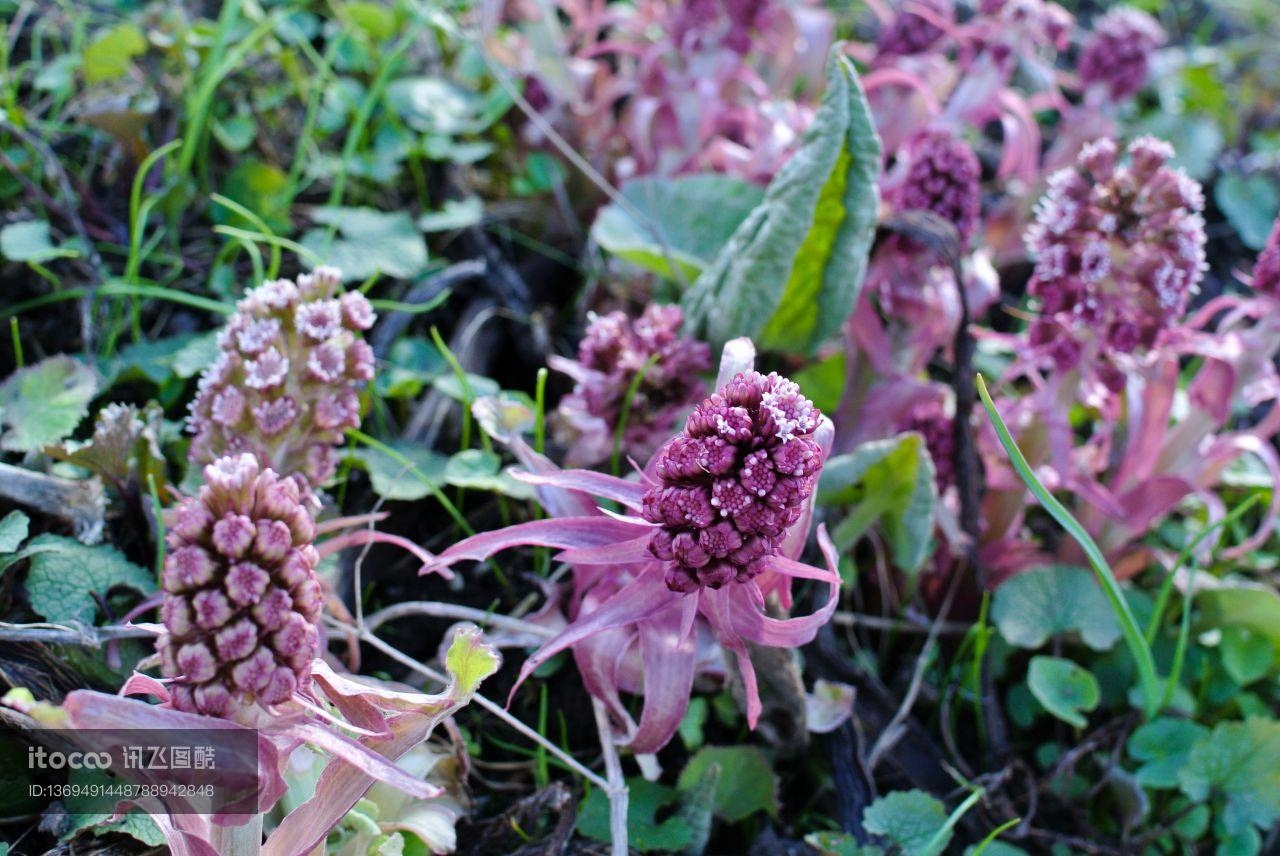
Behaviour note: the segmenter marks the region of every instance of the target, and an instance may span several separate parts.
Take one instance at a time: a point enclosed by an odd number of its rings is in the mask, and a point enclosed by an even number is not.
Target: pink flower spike
[[[828,568],[811,567],[795,559],[806,539],[796,525],[808,526],[814,484],[831,443],[832,427],[789,379],[751,371],[753,352],[749,342],[736,340],[726,347],[720,390],[697,405],[683,432],[668,441],[643,471],[648,486],[639,497],[640,519],[582,503],[585,493],[635,504],[641,486],[625,479],[574,470],[559,472],[517,439],[508,441],[519,459],[538,475],[524,477],[537,485],[544,508],[558,516],[472,536],[448,548],[436,560],[439,565],[484,559],[517,545],[559,548],[558,558],[573,565],[576,611],[571,623],[524,661],[517,686],[558,651],[572,650],[589,692],[603,702],[637,753],[655,752],[671,739],[687,707],[695,674],[709,667],[696,640],[710,637],[736,656],[748,700],[748,721],[754,728],[761,706],[746,641],[787,648],[807,643],[836,607],[839,584],[834,549],[823,531],[818,536]],[[801,618],[775,619],[765,615],[765,591],[790,605],[790,581],[797,577],[827,583],[830,593],[817,612]],[[621,691],[643,693],[644,707],[637,725],[619,702]]]

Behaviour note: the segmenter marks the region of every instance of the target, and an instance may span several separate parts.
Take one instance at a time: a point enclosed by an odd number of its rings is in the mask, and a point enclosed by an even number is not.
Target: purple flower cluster
[[[314,570],[319,556],[312,544],[316,529],[298,482],[261,467],[251,454],[223,457],[204,468],[205,483],[197,497],[188,497],[169,513],[167,538],[168,550],[162,576],[164,634],[157,643],[164,675],[173,679],[170,690],[175,709],[228,718],[256,703],[265,706],[286,702],[307,679],[317,644],[317,622],[324,598]]]
[[[908,56],[923,53],[935,47],[945,34],[944,24],[950,24],[954,16],[954,5],[952,0],[907,0],[898,6],[893,17],[883,26],[877,35],[876,48],[878,56]]]
[[[1049,355],[1060,370],[1084,365],[1112,391],[1123,385],[1125,355],[1137,355],[1155,345],[1160,334],[1183,316],[1205,268],[1203,194],[1197,182],[1167,165],[1174,152],[1168,144],[1147,136],[1129,144],[1129,165],[1119,165],[1117,144],[1108,138],[1093,142],[1082,151],[1075,166],[1053,174],[1026,241],[1037,262],[1027,292],[1035,299],[1040,315],[1029,330],[1032,345]]]
[[[1133,95],[1143,87],[1147,78],[1150,53],[1165,42],[1165,34],[1154,18],[1142,11],[1125,6],[1108,11],[1094,22],[1094,30],[1083,48],[1079,58],[1078,71],[1082,83],[1086,88],[1097,87],[1103,88],[1113,101],[1118,101]]]
[[[338,447],[346,430],[360,425],[358,390],[373,377],[374,356],[361,334],[371,327],[376,317],[367,299],[357,292],[340,293],[339,272],[323,266],[294,282],[289,280],[269,281],[245,295],[218,340],[220,356],[202,376],[188,423],[195,434],[189,454],[194,463],[207,463],[228,453],[250,452],[282,474],[303,476],[311,487],[317,487],[334,475]]]
[[[823,462],[823,453],[813,436],[822,416],[795,383],[774,373],[765,376],[753,371],[739,374],[690,414],[684,432],[671,440],[657,453],[653,468],[660,481],[643,496],[642,516],[658,526],[648,544],[653,556],[667,563],[666,584],[670,590],[683,593],[752,580],[764,567],[763,559],[776,555],[782,537],[800,517]]]
[[[701,397],[705,388],[699,376],[712,367],[708,345],[679,335],[684,316],[679,306],[652,304],[634,322],[619,310],[593,319],[580,345],[577,362],[558,359],[551,364],[577,381],[573,392],[562,400],[559,409],[559,436],[572,447],[568,459],[573,465],[590,466],[608,458],[628,395],[638,375],[643,372],[630,403],[622,442],[625,452],[639,459],[647,459],[668,436],[679,417]]]
[[[908,142],[905,152],[906,168],[902,179],[893,190],[892,201],[898,211],[922,210],[936,214],[956,226],[963,247],[967,245],[977,227],[980,211],[980,187],[981,169],[977,156],[969,145],[952,131],[938,127],[930,127],[921,131]]]
[[[913,431],[921,434],[935,469],[935,483],[940,493],[956,482],[955,456],[956,457],[955,418],[946,412],[943,402],[936,399],[927,399],[916,405],[897,426],[899,431]]]

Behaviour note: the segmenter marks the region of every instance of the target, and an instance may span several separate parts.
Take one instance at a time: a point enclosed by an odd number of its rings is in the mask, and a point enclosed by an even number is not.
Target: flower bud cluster
[[[896,9],[894,17],[881,28],[876,41],[877,54],[882,57],[895,56],[908,56],[927,52],[936,45],[944,35],[944,31],[939,24],[953,20],[954,12],[952,0],[907,0]]]
[[[189,425],[195,433],[190,452],[192,461],[205,464],[227,453],[250,452],[282,474],[302,476],[314,488],[331,478],[345,431],[360,424],[358,390],[374,376],[374,356],[361,334],[371,327],[376,317],[367,299],[357,292],[340,293],[340,274],[332,268],[320,267],[296,280],[269,281],[245,295],[218,340],[219,358],[200,378],[199,392],[192,405]]]
[[[648,544],[651,554],[668,563],[666,582],[669,589],[686,594],[703,587],[718,589],[730,582],[747,582],[763,570],[764,560],[775,554],[786,531],[798,520],[815,485],[824,456],[813,436],[822,416],[795,383],[774,373],[765,376],[753,371],[739,374],[718,392],[702,402],[688,418],[684,432],[669,441],[656,455],[653,468],[660,482],[643,496],[642,513],[646,520],[657,525]]]
[[[897,211],[922,210],[936,214],[956,226],[963,247],[967,245],[977,226],[980,212],[980,185],[981,169],[977,156],[969,145],[950,130],[935,127],[920,131],[907,145],[905,175],[895,189],[892,200]]]
[[[639,459],[649,457],[670,434],[677,419],[705,393],[699,375],[712,367],[708,345],[679,335],[684,315],[678,306],[652,304],[634,321],[619,310],[593,319],[580,343],[577,363],[561,366],[578,381],[573,392],[560,402],[561,440],[596,449],[595,454],[572,456],[585,466],[607,458],[624,409],[628,410],[622,448]],[[592,426],[600,436],[591,441],[575,436]],[[627,396],[635,384],[635,393],[627,408]]]
[[[913,431],[922,435],[927,450],[934,465],[936,486],[939,492],[943,492],[956,481],[956,468],[955,464],[956,448],[954,417],[947,413],[943,402],[931,399],[915,406],[897,426],[900,432]]]
[[[174,708],[228,719],[255,703],[264,706],[285,702],[308,679],[317,644],[317,624],[324,597],[314,570],[319,558],[313,544],[315,525],[298,482],[261,467],[250,453],[221,458],[204,468],[205,483],[196,497],[188,497],[168,513],[167,554],[162,575],[164,633],[157,642],[164,676],[173,679],[170,689]]]
[[[1124,359],[1153,347],[1161,333],[1182,317],[1205,269],[1204,197],[1199,184],[1167,164],[1174,152],[1167,143],[1144,136],[1128,146],[1129,164],[1119,164],[1116,142],[1102,138],[1083,148],[1075,167],[1055,172],[1027,235],[1028,246],[1037,261],[1027,290],[1040,314],[1029,330],[1032,345],[1046,352],[1063,371],[1082,364],[1109,388],[1117,391],[1124,383]]]
[[[1111,10],[1094,21],[1093,33],[1083,47],[1078,64],[1078,72],[1082,83],[1086,88],[1099,87],[1115,102],[1136,94],[1145,84],[1148,73],[1150,54],[1165,41],[1165,32],[1149,14],[1133,8],[1120,7]]]

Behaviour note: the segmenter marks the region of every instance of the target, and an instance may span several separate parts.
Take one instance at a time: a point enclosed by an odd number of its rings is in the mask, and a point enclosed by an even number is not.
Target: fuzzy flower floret
[[[340,272],[322,266],[296,280],[269,281],[245,295],[218,339],[219,357],[202,376],[188,422],[195,435],[190,452],[193,461],[205,464],[224,454],[250,452],[282,474],[302,476],[314,488],[331,477],[336,467],[336,449],[347,429],[359,426],[359,390],[373,377],[374,355],[362,335],[376,320],[368,300],[358,292],[340,293]]]
[[[766,376],[753,371],[740,374],[696,408],[687,420],[684,432],[667,443],[657,454],[653,468],[661,482],[644,493],[642,517],[657,525],[648,546],[655,557],[669,563],[665,582],[672,591],[689,592],[705,587],[717,589],[730,582],[744,583],[760,573],[765,557],[775,555],[782,536],[799,518],[816,480],[824,456],[813,436],[822,416],[795,383],[774,373]]]
[[[286,702],[308,679],[310,665],[316,654],[316,623],[324,599],[314,569],[319,557],[312,543],[316,532],[304,493],[295,480],[262,468],[251,454],[223,457],[204,469],[205,483],[198,496],[185,499],[170,513],[166,559],[162,576],[164,634],[158,642],[164,676],[173,679],[170,689],[175,709],[229,718],[255,703],[265,706]]]
[[[684,316],[679,306],[652,304],[634,321],[618,310],[592,320],[580,345],[577,362],[558,359],[552,365],[576,380],[574,391],[563,399],[559,408],[559,439],[573,447],[568,459],[575,465],[592,465],[606,459],[612,451],[613,439],[626,409],[623,450],[635,458],[648,458],[669,435],[678,418],[705,393],[699,375],[712,367],[708,345],[679,335]],[[635,392],[628,405],[627,396],[634,386]]]
[[[1138,92],[1145,84],[1148,73],[1150,53],[1165,42],[1165,32],[1149,14],[1133,8],[1121,7],[1107,12],[1095,21],[1093,33],[1082,49],[1079,62],[1080,79],[1086,88],[1096,86],[1104,89],[1112,100],[1121,100]]]
[[[1060,370],[1082,365],[1113,391],[1123,385],[1127,362],[1154,346],[1161,334],[1183,316],[1205,269],[1204,197],[1199,184],[1167,163],[1175,152],[1166,142],[1144,136],[1128,146],[1129,163],[1120,164],[1116,142],[1104,138],[1084,147],[1075,166],[1055,173],[1026,238],[1037,263],[1027,289],[1040,313],[1030,331],[1032,345],[1049,355]]]

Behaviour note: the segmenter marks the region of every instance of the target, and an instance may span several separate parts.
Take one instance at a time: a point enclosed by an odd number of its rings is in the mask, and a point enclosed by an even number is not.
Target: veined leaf
[[[770,182],[763,201],[755,208],[686,295],[684,305],[690,328],[706,336],[716,347],[737,336],[751,336],[764,349],[810,353],[837,330],[852,309],[865,273],[867,256],[874,235],[878,203],[877,178],[880,166],[880,143],[854,67],[836,45],[828,62],[827,92],[801,147]]]

